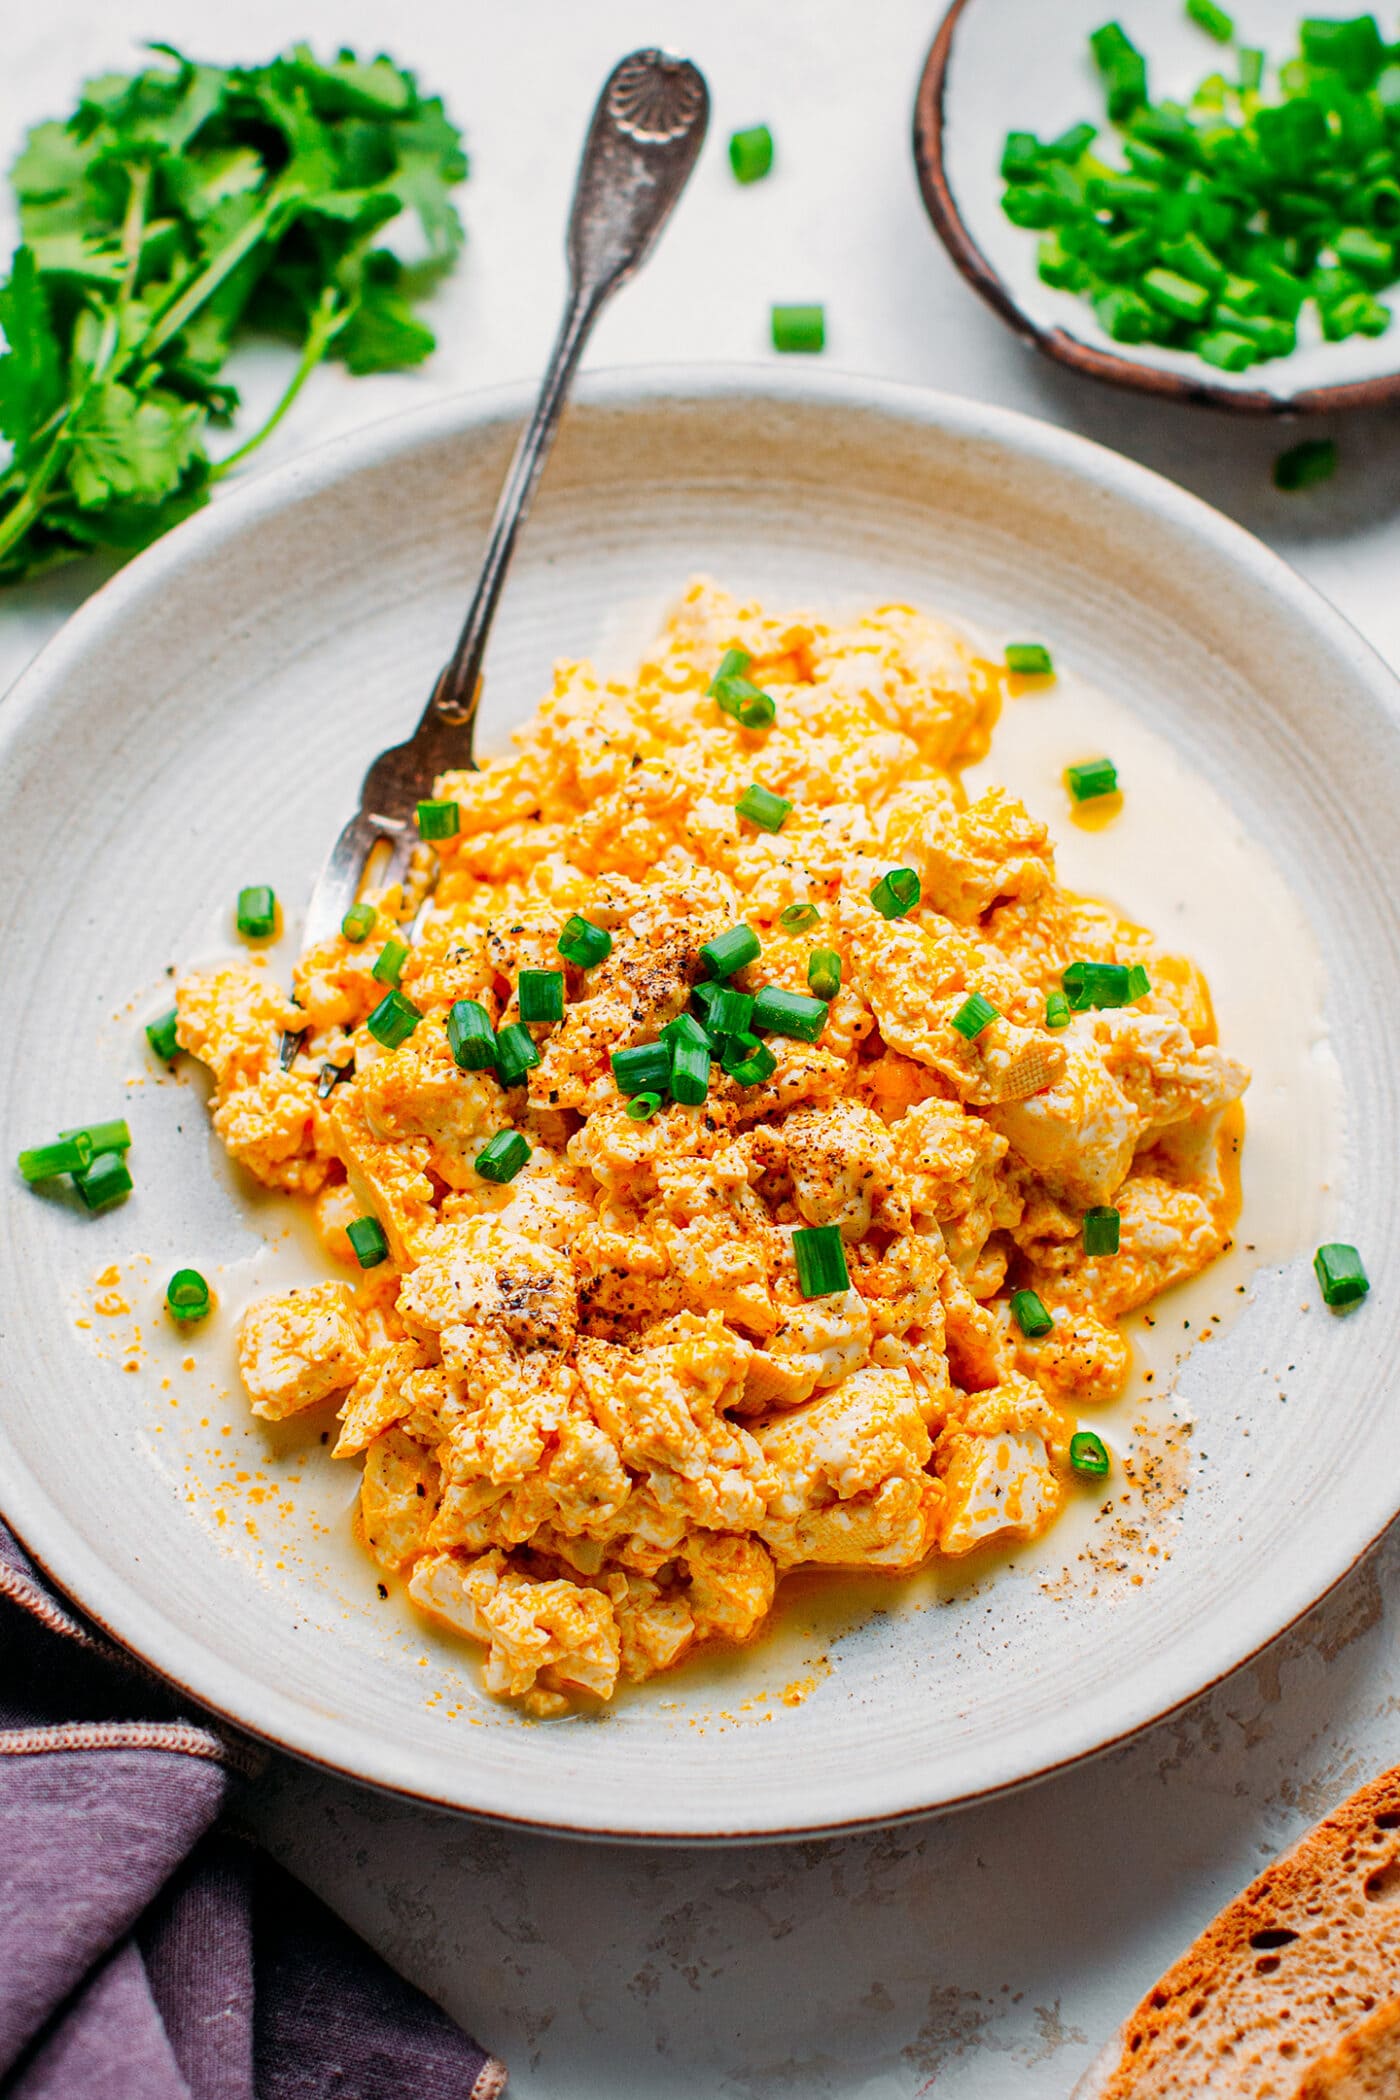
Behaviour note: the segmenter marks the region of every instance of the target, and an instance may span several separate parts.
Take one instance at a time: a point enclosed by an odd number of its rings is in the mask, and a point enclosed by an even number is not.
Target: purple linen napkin
[[[169,1690],[88,1625],[47,1588],[10,1534],[0,1524],[0,2100],[499,2100],[507,2071],[368,1948],[321,1903],[248,1842],[218,1826],[239,1781],[256,1776],[265,1754],[225,1730],[183,1713]]]

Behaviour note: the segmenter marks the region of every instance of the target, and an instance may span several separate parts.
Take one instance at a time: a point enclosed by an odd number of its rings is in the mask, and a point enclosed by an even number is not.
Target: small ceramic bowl
[[[1179,8],[1148,0],[990,0],[952,0],[929,53],[915,103],[914,150],[923,196],[936,229],[963,275],[1004,320],[1043,353],[1091,377],[1161,398],[1265,415],[1328,413],[1400,401],[1400,322],[1380,337],[1326,342],[1305,315],[1296,352],[1234,374],[1215,370],[1190,353],[1113,341],[1083,298],[1043,283],[1037,274],[1037,235],[1010,222],[1002,211],[1001,148],[1008,131],[1021,128],[1049,138],[1081,120],[1097,121],[1112,138],[1087,39],[1111,15],[1147,56],[1152,94],[1186,97],[1206,74],[1233,69],[1232,53],[1203,34]],[[1298,8],[1281,0],[1230,0],[1240,43],[1263,48],[1275,62],[1296,50]]]

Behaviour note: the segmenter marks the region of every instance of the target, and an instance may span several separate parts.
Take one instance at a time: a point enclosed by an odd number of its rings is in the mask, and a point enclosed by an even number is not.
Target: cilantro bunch
[[[32,129],[12,171],[23,239],[0,295],[0,433],[10,450],[0,473],[0,582],[18,580],[95,550],[135,551],[206,502],[212,482],[266,438],[322,358],[339,358],[354,374],[417,365],[435,344],[413,307],[458,255],[464,234],[449,192],[468,172],[460,135],[438,99],[421,96],[414,76],[385,57],[318,62],[303,44],[265,66],[224,68],[194,63],[163,43],[150,69],[88,81],[72,118]],[[228,424],[240,398],[223,373],[232,344],[247,329],[274,334],[300,346],[295,370],[271,417],[237,451],[213,464],[205,448],[209,427]],[[375,241],[382,230],[410,212],[422,234],[414,261]]]

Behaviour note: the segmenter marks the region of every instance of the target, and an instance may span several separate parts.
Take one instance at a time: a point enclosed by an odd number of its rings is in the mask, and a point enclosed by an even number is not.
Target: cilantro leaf
[[[139,395],[120,382],[108,381],[91,390],[71,419],[68,479],[79,505],[90,510],[116,497],[152,502],[171,494],[192,456],[194,431],[199,418],[198,407],[164,394]]]
[[[60,404],[64,394],[60,346],[53,332],[48,301],[31,249],[22,248],[17,252],[9,281],[0,291],[0,327],[8,349],[0,359],[0,431],[21,458],[33,437]]]

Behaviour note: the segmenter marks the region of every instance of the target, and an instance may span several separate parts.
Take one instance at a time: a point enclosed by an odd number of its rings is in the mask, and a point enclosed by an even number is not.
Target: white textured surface
[[[697,1855],[580,1849],[435,1818],[287,1769],[259,1813],[276,1847],[401,1963],[513,2060],[515,2091],[543,2100],[689,2096],[903,2100],[936,2088],[941,2100],[1063,2100],[1093,2048],[1190,1934],[1275,1849],[1400,1750],[1400,1665],[1392,1635],[1400,1566],[1393,1543],[1278,1650],[1127,1751],[1006,1804],[896,1834],[776,1850]],[[857,23],[841,0],[644,5],[627,0],[505,7],[426,0],[243,0],[234,41],[227,11],[189,0],[161,21],[139,0],[53,0],[42,16],[8,24],[0,116],[5,151],[26,122],[67,106],[76,72],[128,61],[133,36],[174,31],[211,54],[258,56],[292,34],[387,43],[444,85],[469,126],[478,170],[465,195],[473,248],[440,307],[445,350],[423,375],[392,381],[318,380],[278,440],[282,458],[330,431],[456,386],[486,384],[530,370],[549,340],[560,279],[558,228],[588,98],[620,49],[658,35],[699,58],[717,94],[716,134],[763,115],[775,125],[783,169],[765,189],[733,190],[714,145],[666,242],[599,334],[597,360],[760,355],[768,297],[826,297],[834,362],[1021,406],[1121,446],[1221,504],[1298,562],[1394,661],[1400,661],[1399,533],[1392,504],[1400,441],[1388,418],[1347,424],[1339,481],[1302,501],[1272,492],[1266,471],[1279,434],[1107,395],[1031,358],[958,281],[924,225],[907,150],[909,107],[933,16],[913,0],[884,0]],[[0,683],[16,672],[80,594],[80,579],[58,577],[28,598],[0,601]]]

